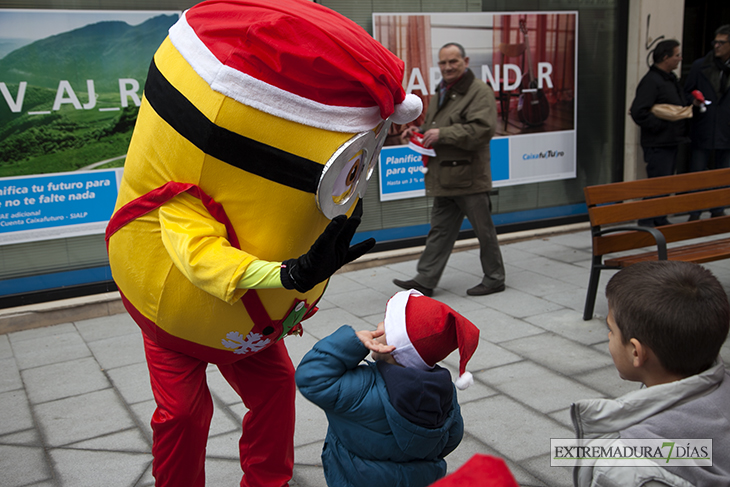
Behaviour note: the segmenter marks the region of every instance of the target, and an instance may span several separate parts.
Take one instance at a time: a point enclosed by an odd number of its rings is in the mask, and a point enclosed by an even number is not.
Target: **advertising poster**
[[[180,12],[140,11],[26,10],[0,10],[0,182],[0,245],[98,233],[102,233],[113,211],[125,156],[141,101],[146,75],[154,53],[166,36],[169,27],[178,20]]]
[[[464,46],[472,73],[493,88],[497,110],[496,133],[490,144],[492,177],[495,187],[572,178],[576,177],[576,109],[577,53],[576,38],[578,18],[577,12],[564,12],[482,13],[373,14],[374,37],[404,61],[406,68],[404,84],[407,93],[414,93],[423,99],[425,110],[441,79],[438,63],[438,50],[446,43],[455,42]],[[402,143],[399,135],[407,126],[393,126],[379,160],[381,202],[425,195],[421,155]],[[420,126],[424,120],[423,115],[410,124]]]

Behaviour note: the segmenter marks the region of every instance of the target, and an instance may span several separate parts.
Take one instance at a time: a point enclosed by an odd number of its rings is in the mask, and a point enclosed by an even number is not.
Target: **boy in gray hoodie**
[[[730,376],[718,354],[727,336],[730,323],[730,306],[724,289],[710,271],[697,264],[675,261],[652,261],[633,265],[615,274],[607,285],[609,351],[621,378],[642,383],[642,388],[616,399],[596,399],[579,401],[571,406],[571,414],[578,438],[589,439],[597,438],[614,439],[616,445],[627,439],[712,439],[712,466],[673,466],[667,462],[641,461],[632,466],[616,466],[600,463],[574,467],[575,486],[674,486],[679,487],[730,486]]]

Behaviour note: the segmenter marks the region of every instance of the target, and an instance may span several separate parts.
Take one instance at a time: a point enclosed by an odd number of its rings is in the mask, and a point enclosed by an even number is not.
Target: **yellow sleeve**
[[[250,264],[257,260],[255,256],[232,247],[227,238],[227,232],[224,225],[213,218],[199,199],[184,193],[164,204],[159,210],[159,217],[163,244],[177,269],[197,287],[220,299],[232,304],[239,300],[246,291],[237,287]]]

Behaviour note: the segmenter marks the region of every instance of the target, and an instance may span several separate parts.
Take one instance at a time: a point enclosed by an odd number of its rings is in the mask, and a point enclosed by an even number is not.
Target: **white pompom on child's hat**
[[[463,390],[473,383],[473,375],[466,370],[466,365],[476,350],[479,340],[479,330],[475,325],[445,304],[423,295],[414,289],[397,293],[387,303],[384,324],[388,344],[397,347],[391,354],[400,365],[425,370],[429,370],[455,350],[459,349],[459,377],[455,382],[456,387]]]

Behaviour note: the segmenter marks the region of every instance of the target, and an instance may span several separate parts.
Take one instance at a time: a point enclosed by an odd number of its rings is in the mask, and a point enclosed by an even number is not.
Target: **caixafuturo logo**
[[[540,152],[525,152],[522,156],[522,160],[530,160],[549,159],[560,158],[565,157],[565,152],[560,150],[547,150]]]

